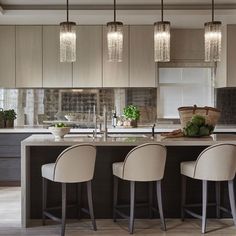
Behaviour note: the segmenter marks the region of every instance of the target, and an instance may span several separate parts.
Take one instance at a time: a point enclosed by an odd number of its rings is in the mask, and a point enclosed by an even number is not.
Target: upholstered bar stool
[[[96,224],[94,216],[92,199],[91,180],[93,179],[95,163],[96,155],[96,149],[93,145],[87,144],[82,144],[70,147],[64,150],[58,157],[55,163],[46,164],[42,166],[43,188],[43,197],[42,210],[43,224],[45,224],[45,218],[47,217],[51,219],[56,221],[61,222],[61,235],[64,236],[65,232],[66,216],[66,183],[79,183],[86,182],[87,186],[88,204],[89,210],[82,208],[81,210],[90,215],[92,221],[93,229],[96,230]],[[54,182],[59,182],[62,186],[62,218],[60,219],[50,213],[46,206],[47,194],[47,180]]]
[[[114,222],[116,219],[116,214],[124,218],[129,218],[129,231],[131,235],[133,233],[134,225],[134,207],[139,205],[135,203],[135,182],[149,182],[149,184],[155,181],[156,183],[156,190],[158,207],[163,230],[166,230],[165,220],[164,218],[162,205],[161,182],[163,178],[166,160],[166,148],[162,145],[151,143],[147,143],[134,148],[128,154],[123,162],[113,163],[114,187],[113,215]],[[118,193],[118,179],[130,181],[130,215],[128,216],[121,212],[119,209],[124,207],[124,205],[117,205]],[[157,210],[152,206],[149,200],[149,210]]]
[[[181,210],[182,220],[184,220],[184,216],[185,212],[189,214],[194,217],[198,218],[202,220],[202,233],[206,233],[206,228],[207,202],[207,185],[208,181],[216,181],[216,204],[208,204],[211,205],[216,205],[217,213],[217,217],[220,218],[220,210],[232,213],[233,219],[236,226],[236,217],[235,200],[233,180],[235,176],[236,170],[236,145],[230,144],[218,144],[209,147],[204,150],[199,156],[196,161],[183,162],[181,163],[182,185],[182,197]],[[201,204],[186,204],[186,176],[193,179],[202,180],[202,215],[199,215],[189,210],[188,208],[197,206],[201,206]],[[228,210],[220,205],[220,183],[223,181],[228,181],[229,200],[230,200],[231,211]]]

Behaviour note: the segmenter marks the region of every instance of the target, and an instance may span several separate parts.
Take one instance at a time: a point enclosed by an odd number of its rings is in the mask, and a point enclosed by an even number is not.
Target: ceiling
[[[2,9],[0,9],[0,24],[59,24],[60,22],[65,20],[65,6],[66,0],[42,0],[38,1],[32,0],[0,0],[0,5]],[[211,13],[210,9],[211,0],[164,0],[165,7],[164,16],[165,20],[171,21],[172,27],[185,28],[202,28],[204,22],[211,20]],[[70,4],[70,19],[80,24],[105,24],[113,19],[113,0],[69,0]],[[152,24],[160,19],[160,0],[117,0],[117,18],[125,24]],[[215,16],[216,20],[221,20],[225,24],[236,24],[236,0],[215,0],[216,8]]]

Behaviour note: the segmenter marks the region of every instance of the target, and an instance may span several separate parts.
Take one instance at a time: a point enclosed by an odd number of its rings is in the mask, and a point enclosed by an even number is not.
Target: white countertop
[[[164,138],[157,134],[153,140],[148,136],[141,136],[135,137],[135,135],[128,137],[128,135],[123,135],[125,136],[120,135],[117,137],[109,137],[105,139],[102,137],[93,139],[87,136],[89,135],[70,134],[66,135],[63,139],[57,140],[54,139],[53,135],[47,134],[42,134],[40,135],[32,135],[21,142],[22,146],[70,146],[81,143],[91,143],[97,146],[136,146],[144,143],[153,142],[162,144],[168,146],[207,146],[219,143],[231,143],[236,144],[236,135],[230,134],[216,134],[209,136],[211,137],[193,138],[184,137],[178,138]]]
[[[12,128],[0,129],[0,133],[46,133],[50,133],[48,129],[47,128],[33,127],[29,127],[25,126],[27,127],[20,127]],[[108,129],[108,133],[151,133],[151,126],[147,127],[148,126],[141,126],[137,128],[124,128],[120,127],[114,128],[110,128]],[[155,129],[155,133],[170,132],[176,129],[182,128],[179,126],[181,125],[165,124],[159,124],[161,125],[156,125]],[[235,126],[231,125],[219,125],[218,127],[217,125],[214,132],[226,132],[224,133],[231,132],[235,132],[236,134],[236,124]],[[88,133],[93,133],[93,129],[90,128],[86,129],[76,128],[72,128],[70,132],[71,133],[79,133],[83,134]]]

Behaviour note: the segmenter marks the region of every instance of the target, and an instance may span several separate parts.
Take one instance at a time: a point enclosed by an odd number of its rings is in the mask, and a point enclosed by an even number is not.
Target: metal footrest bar
[[[222,206],[219,206],[219,209],[224,212],[227,213],[232,214],[232,212],[228,209]]]
[[[49,211],[54,210],[59,210],[63,208],[61,206],[57,206],[55,207],[47,207],[46,211],[47,210],[51,210]],[[77,204],[70,204],[72,205],[67,205],[67,208],[76,208],[77,206]]]
[[[136,204],[135,202],[135,207],[146,207],[150,205],[147,203],[138,203]],[[119,204],[121,205],[116,205],[116,208],[128,208],[131,206],[128,204]]]
[[[115,209],[115,213],[119,215],[120,216],[125,219],[129,219],[129,216],[125,214],[117,209]]]
[[[197,203],[193,204],[186,204],[184,205],[185,209],[187,207],[193,208],[191,207],[200,207],[203,205],[200,203]],[[207,206],[216,206],[216,203],[208,203]]]
[[[57,222],[61,223],[62,221],[62,219],[57,217],[50,213],[46,211],[44,211],[43,214],[47,217]]]
[[[202,219],[202,216],[187,209],[184,209],[185,212],[194,217],[200,219]]]
[[[90,215],[89,210],[85,208],[81,208],[81,211],[89,215]]]

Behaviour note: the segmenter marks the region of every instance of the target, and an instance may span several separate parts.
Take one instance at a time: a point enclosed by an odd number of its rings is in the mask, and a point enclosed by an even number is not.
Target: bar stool
[[[165,166],[166,158],[166,148],[162,145],[151,143],[147,143],[134,148],[130,151],[123,162],[113,163],[114,186],[113,213],[113,219],[115,223],[117,214],[123,218],[129,218],[129,231],[132,235],[134,228],[134,207],[139,205],[135,203],[135,182],[149,182],[149,186],[154,180],[156,183],[156,190],[158,207],[163,230],[166,230],[165,220],[164,218],[162,205],[161,182],[163,178]],[[118,179],[130,181],[130,215],[128,216],[121,212],[119,209],[125,206],[117,204],[118,194]],[[152,204],[149,199],[149,211],[156,210],[151,204]]]
[[[198,218],[202,220],[202,233],[205,233],[206,231],[207,199],[207,185],[208,181],[216,181],[216,204],[210,204],[208,205],[216,205],[217,213],[217,217],[220,218],[220,210],[226,211],[231,213],[233,217],[234,224],[236,225],[236,217],[235,200],[233,180],[235,176],[236,170],[236,145],[230,144],[218,144],[209,147],[204,150],[199,156],[196,161],[183,162],[181,163],[182,185],[181,213],[182,220],[184,220],[185,212],[189,214],[194,217]],[[201,204],[186,204],[186,177],[194,179],[202,180],[202,216],[195,213],[186,208],[190,207],[194,207],[201,206]],[[228,187],[231,210],[231,212],[225,208],[220,205],[220,182],[228,180]]]
[[[75,145],[64,150],[58,157],[55,163],[46,164],[42,166],[43,193],[42,204],[42,215],[43,225],[45,225],[45,221],[46,217],[61,223],[61,236],[65,236],[66,212],[66,183],[79,183],[86,182],[87,186],[88,204],[89,210],[82,208],[81,210],[89,214],[92,221],[93,229],[96,230],[96,224],[94,216],[92,198],[91,181],[93,178],[95,165],[96,153],[96,147],[92,145],[88,144],[82,144],[78,145]],[[61,219],[51,214],[47,208],[46,204],[47,196],[47,180],[54,182],[59,182],[62,186],[62,217]]]

